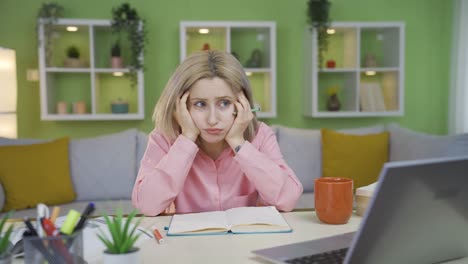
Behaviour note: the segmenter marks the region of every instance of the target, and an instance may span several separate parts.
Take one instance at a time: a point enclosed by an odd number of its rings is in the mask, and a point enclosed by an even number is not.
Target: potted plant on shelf
[[[147,34],[144,25],[144,21],[139,16],[138,12],[127,3],[123,3],[112,10],[112,25],[113,33],[121,35],[120,34],[126,33],[128,41],[130,42],[130,51],[131,49],[129,66],[131,74],[128,74],[132,81],[132,85],[136,84],[137,77],[136,72],[140,70],[144,70],[143,59],[142,55],[147,41]]]
[[[111,67],[114,68],[121,68],[123,67],[123,63],[121,55],[121,50],[119,41],[117,41],[112,45],[111,52]]]
[[[80,53],[79,49],[75,46],[71,45],[73,46],[68,47],[66,51],[67,57],[64,62],[64,66],[66,67],[70,67],[75,68],[81,67],[80,54]]]
[[[48,3],[43,3],[39,9],[37,16],[36,33],[39,33],[39,24],[42,23],[44,32],[43,37],[43,43],[39,42],[38,45],[45,45],[45,55],[46,65],[50,65],[52,53],[51,48],[52,44],[53,30],[53,26],[59,18],[63,17],[64,8],[59,4],[55,2],[46,2]]]
[[[308,0],[308,10],[307,8],[308,23],[315,29],[317,33],[318,51],[318,60],[319,68],[322,68],[323,64],[323,53],[327,50],[328,46],[328,35],[327,31],[330,26],[330,22],[329,13],[331,4],[329,0]]]
[[[126,218],[123,215],[122,208],[118,208],[116,212],[116,216],[112,218],[103,213],[110,236],[110,237],[100,230],[100,234],[98,234],[99,239],[103,242],[106,248],[104,252],[104,263],[112,264],[127,263],[138,263],[139,255],[139,248],[133,246],[141,234],[136,233],[138,226],[143,218],[139,218],[135,223],[130,223],[136,218],[137,211],[133,210]]]
[[[9,224],[8,228],[6,228],[6,223],[11,214],[11,212],[10,212],[5,215],[4,216],[0,222],[0,264],[7,264],[12,263],[12,246],[10,242],[10,237],[12,233],[13,229],[13,225]]]

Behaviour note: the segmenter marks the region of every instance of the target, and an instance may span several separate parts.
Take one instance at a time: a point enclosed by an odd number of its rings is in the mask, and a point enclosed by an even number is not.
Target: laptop
[[[359,264],[414,263],[441,263],[461,260],[468,256],[468,157],[434,159],[386,163],[381,172],[375,192],[363,218],[358,231],[320,239],[253,251],[257,255],[264,259],[277,263],[329,263],[319,261],[324,256],[334,257],[337,261],[332,263]],[[313,255],[320,258],[315,262],[301,262],[305,259],[314,259]]]

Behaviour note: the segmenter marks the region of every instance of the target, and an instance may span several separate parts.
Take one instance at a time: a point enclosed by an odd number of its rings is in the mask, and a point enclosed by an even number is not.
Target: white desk
[[[141,251],[141,263],[147,264],[154,263],[237,263],[268,263],[257,257],[250,252],[254,250],[325,237],[357,230],[361,221],[361,217],[353,215],[349,222],[344,225],[328,225],[320,222],[313,211],[302,211],[282,214],[294,230],[292,233],[269,234],[210,235],[206,236],[179,236],[171,237],[166,236],[166,231],[162,232],[165,240],[165,244],[160,245],[153,239],[147,239],[139,246]],[[148,217],[142,220],[141,225],[148,229],[154,225],[162,231],[169,223],[171,216],[160,216],[158,217]],[[85,260],[90,264],[103,263],[102,256],[95,256]],[[466,258],[445,263],[456,264],[468,263],[468,258]],[[13,263],[24,263],[24,259],[16,259]]]
[[[348,224],[344,225],[328,225],[320,222],[313,211],[299,212],[283,213],[283,215],[294,230],[292,233],[270,234],[252,234],[196,236],[185,236],[167,237],[164,232],[165,244],[160,245],[154,240],[147,240],[140,248],[142,251],[141,257],[143,263],[258,263],[265,263],[261,259],[256,257],[250,252],[253,250],[313,239],[357,230],[361,220],[361,217],[353,215]],[[155,224],[161,230],[169,224],[170,216],[159,216],[161,217],[145,218],[142,222],[142,226],[148,228]],[[101,260],[97,260],[89,263],[100,263]]]

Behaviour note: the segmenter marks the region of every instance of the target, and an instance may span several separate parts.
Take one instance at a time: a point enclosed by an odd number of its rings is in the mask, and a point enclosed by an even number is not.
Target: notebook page
[[[177,214],[173,216],[169,227],[168,234],[176,234],[193,232],[207,230],[220,231],[229,229],[228,228],[225,212],[221,211],[214,211],[212,212],[195,213],[183,214]]]
[[[265,207],[243,207],[233,208],[226,211],[227,216],[230,226],[241,225],[270,225],[288,227],[289,230],[289,226],[282,216],[274,206],[269,206]]]

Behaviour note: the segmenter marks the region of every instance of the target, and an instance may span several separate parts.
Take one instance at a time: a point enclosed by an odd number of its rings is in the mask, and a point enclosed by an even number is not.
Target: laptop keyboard
[[[346,253],[348,249],[349,248],[341,248],[343,249],[339,249],[312,255],[305,256],[297,258],[291,259],[285,261],[286,263],[297,264],[340,264],[344,261]]]

